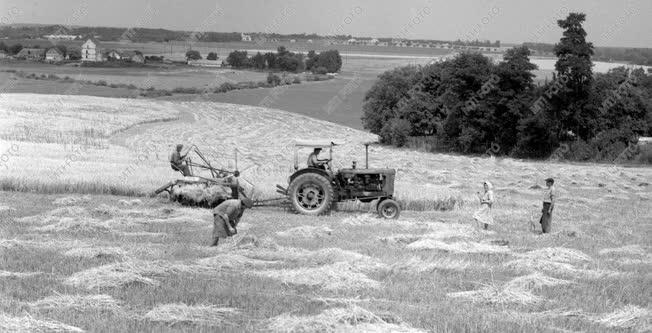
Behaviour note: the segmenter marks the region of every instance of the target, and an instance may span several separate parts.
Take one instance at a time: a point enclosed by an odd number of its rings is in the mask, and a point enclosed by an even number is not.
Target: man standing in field
[[[307,163],[308,167],[314,168],[325,169],[326,169],[325,165],[327,165],[330,160],[326,159],[327,160],[322,160],[318,158],[318,156],[322,149],[320,148],[314,148],[314,151],[309,155]]]
[[[542,215],[540,221],[542,229],[542,233],[550,233],[551,229],[552,214],[555,202],[556,197],[556,193],[554,187],[554,179],[550,178],[546,179],[547,188],[544,194],[543,201]]]
[[[178,144],[175,151],[173,151],[170,157],[170,162],[172,170],[180,171],[185,176],[191,176],[191,172],[190,172],[188,164],[184,162],[186,157],[188,153],[182,155],[181,153],[183,148],[183,144]]]
[[[230,199],[223,202],[213,210],[214,220],[214,226],[212,235],[213,239],[211,246],[217,246],[218,244],[219,238],[225,238],[237,234],[237,230],[236,227],[246,208],[253,208],[253,201],[248,198],[244,197],[241,199]]]

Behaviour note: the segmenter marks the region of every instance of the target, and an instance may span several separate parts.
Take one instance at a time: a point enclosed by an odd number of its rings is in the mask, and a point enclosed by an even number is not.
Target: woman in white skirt
[[[473,216],[475,220],[484,225],[484,229],[486,230],[490,224],[493,224],[493,218],[491,208],[495,200],[493,190],[493,186],[488,180],[483,183],[484,187],[484,194],[477,193],[481,205],[480,209],[475,212]]]

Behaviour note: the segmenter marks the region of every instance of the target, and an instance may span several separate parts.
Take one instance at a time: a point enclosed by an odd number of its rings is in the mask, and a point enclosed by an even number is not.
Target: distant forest
[[[594,53],[592,57],[594,61],[598,61],[613,62],[613,61],[626,62],[633,64],[641,65],[652,66],[652,49],[648,48],[634,48],[612,47],[594,47]],[[523,45],[536,52],[554,56],[554,50],[555,44],[537,43],[524,43]]]

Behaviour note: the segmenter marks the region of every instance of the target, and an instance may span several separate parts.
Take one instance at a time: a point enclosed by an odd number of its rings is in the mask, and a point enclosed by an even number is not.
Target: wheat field
[[[371,166],[397,168],[397,196],[406,208],[399,220],[383,220],[364,212],[342,212],[311,218],[272,208],[258,208],[245,212],[236,236],[213,248],[208,247],[212,218],[210,210],[178,206],[165,199],[139,196],[177,177],[166,161],[175,143],[195,144],[222,167],[234,168],[234,149],[239,149],[238,168],[260,197],[272,197],[275,183],[283,184],[292,170],[292,150],[288,148],[295,138],[335,138],[347,142],[335,149],[335,162],[347,167],[354,158],[362,166],[365,152],[362,143],[377,138],[367,133],[277,110],[218,103],[121,100],[80,96],[2,95],[0,110],[3,119],[24,118],[65,99],[43,122],[32,116],[33,133],[66,133],[56,141],[4,136],[0,143],[1,167],[0,230],[0,331],[241,332],[261,331],[286,332],[644,332],[652,330],[651,282],[652,170],[604,165],[577,165],[424,153],[374,145],[370,151]],[[477,206],[475,193],[487,179],[496,185],[495,222],[487,232],[478,227],[471,217]],[[553,216],[553,233],[541,236],[538,223],[543,178],[555,177],[560,197]],[[78,144],[79,129],[102,132],[102,144]],[[122,118],[121,107],[133,105],[143,109],[140,116]],[[435,202],[456,197],[453,209],[435,211]],[[118,113],[112,121],[91,121],[107,114]],[[2,122],[2,134],[13,132]]]

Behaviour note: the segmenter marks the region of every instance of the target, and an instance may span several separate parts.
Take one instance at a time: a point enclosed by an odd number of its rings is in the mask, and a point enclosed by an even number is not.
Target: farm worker
[[[547,190],[544,193],[543,202],[542,215],[540,221],[543,233],[549,233],[551,230],[552,214],[555,202],[556,196],[554,185],[554,179],[549,177],[546,181]]]
[[[246,208],[253,208],[253,201],[248,198],[244,197],[241,199],[230,199],[225,201],[220,204],[213,210],[214,224],[212,235],[213,239],[211,246],[217,246],[218,244],[219,238],[224,238],[229,237],[237,233],[236,227]]]
[[[322,149],[320,148],[314,148],[313,152],[309,155],[307,163],[308,167],[314,168],[325,169],[326,169],[325,165],[331,160],[326,159],[324,160],[318,158],[318,156]]]
[[[495,200],[494,195],[493,189],[493,185],[488,181],[483,182],[484,192],[482,195],[477,191],[477,195],[481,205],[480,209],[475,212],[473,216],[475,220],[484,225],[484,230],[488,229],[488,226],[494,222],[491,210],[493,204]]]
[[[187,163],[183,163],[188,153],[182,155],[181,153],[183,148],[183,144],[178,144],[175,151],[173,151],[170,157],[170,162],[172,170],[180,171],[185,176],[191,176],[191,171],[190,173],[189,167]]]

